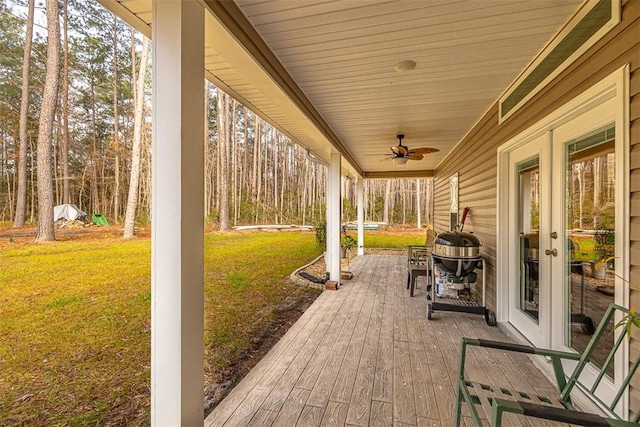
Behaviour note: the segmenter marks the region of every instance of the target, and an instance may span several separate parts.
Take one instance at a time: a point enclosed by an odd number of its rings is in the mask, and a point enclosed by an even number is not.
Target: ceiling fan
[[[435,148],[422,147],[418,148],[410,149],[402,144],[402,139],[404,138],[404,134],[398,134],[397,137],[399,141],[398,145],[390,147],[392,154],[387,154],[387,159],[392,159],[395,163],[400,164],[405,164],[409,160],[422,160],[425,154],[435,153],[440,150]]]

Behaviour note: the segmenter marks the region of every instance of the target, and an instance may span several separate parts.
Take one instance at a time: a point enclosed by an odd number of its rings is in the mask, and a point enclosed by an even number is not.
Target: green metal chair
[[[607,326],[617,311],[629,316],[629,310],[612,303],[607,309],[588,345],[582,354],[538,348],[530,346],[477,339],[463,338],[460,359],[457,397],[456,426],[460,426],[462,414],[462,402],[467,404],[473,424],[477,427],[482,427],[482,421],[478,409],[490,416],[490,426],[501,427],[503,413],[509,413],[591,427],[606,426],[637,426],[640,419],[640,410],[631,421],[624,421],[613,410],[618,404],[640,364],[640,354],[629,362],[629,371],[612,402],[603,402],[595,394],[615,356],[627,336],[624,332],[620,333],[606,359],[593,384],[587,385],[581,381],[581,376],[590,360],[593,352],[603,336],[608,335]],[[544,356],[551,360],[559,392],[553,396],[542,396],[528,392],[513,391],[505,388],[472,382],[465,378],[465,360],[468,345]],[[576,385],[593,398],[608,415],[604,416],[578,411],[572,405],[570,395]],[[576,360],[577,364],[573,372],[568,375],[564,372],[562,360]]]

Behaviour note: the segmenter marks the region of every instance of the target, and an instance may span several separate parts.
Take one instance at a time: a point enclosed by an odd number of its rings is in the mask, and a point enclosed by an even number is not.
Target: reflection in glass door
[[[520,311],[538,324],[539,322],[540,288],[539,250],[540,186],[539,155],[517,164],[518,180],[518,193],[519,227],[520,245],[519,249],[520,257],[520,282],[518,304]]]
[[[615,280],[610,271],[614,268],[613,261],[615,254],[615,128],[613,123],[564,142],[564,169],[566,192],[564,211],[566,243],[565,250],[564,298],[566,302],[563,337],[564,345],[579,352],[584,350],[595,329],[595,321],[601,318],[608,305],[614,301]],[[613,344],[613,333],[607,343],[604,339],[594,354],[592,362],[601,369],[606,355]],[[608,376],[613,377],[613,365],[607,367]]]

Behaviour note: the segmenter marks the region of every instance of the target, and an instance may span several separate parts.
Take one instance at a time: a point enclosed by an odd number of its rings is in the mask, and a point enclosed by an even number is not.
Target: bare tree
[[[211,196],[212,178],[213,170],[211,166],[211,153],[209,137],[210,136],[209,131],[209,88],[210,83],[205,80],[204,101],[204,163],[205,167],[204,200],[205,218],[208,218],[211,210]]]
[[[60,48],[59,29],[59,14],[57,0],[46,0],[47,14],[47,58],[46,71],[38,133],[37,152],[38,218],[35,242],[55,241],[55,236],[53,220],[53,198],[51,157],[52,135],[52,130],[55,114],[58,94],[59,70],[59,52]]]
[[[253,152],[253,164],[251,182],[251,196],[254,201],[256,200],[257,196],[258,165],[260,141],[261,129],[261,120],[259,116],[255,115],[254,137]]]
[[[219,221],[220,231],[224,232],[228,231],[229,225],[229,184],[228,179],[229,175],[228,171],[229,163],[228,159],[229,147],[229,128],[228,124],[229,110],[229,96],[222,91],[218,91],[218,139],[220,163],[219,173],[221,177],[220,184],[220,198]]]
[[[421,208],[420,195],[421,197],[420,191],[421,193],[420,184],[421,179],[416,179],[416,217],[417,227],[419,230],[422,226],[421,217]]]
[[[120,151],[119,128],[118,95],[118,81],[119,77],[118,68],[118,39],[119,35],[118,28],[118,19],[114,14],[113,51],[113,114],[114,134],[113,139],[114,161],[114,183],[115,187],[114,192],[114,196],[113,217],[115,222],[118,222],[118,218],[120,213]]]
[[[20,141],[19,146],[18,169],[18,188],[15,217],[13,227],[19,227],[25,224],[25,217],[27,190],[27,177],[28,127],[29,81],[29,72],[33,31],[34,13],[35,0],[28,0],[28,6],[27,25],[26,29],[22,73],[22,91],[21,100],[19,133]]]
[[[135,110],[134,113],[134,131],[132,151],[132,158],[130,182],[125,217],[123,238],[130,238],[134,236],[135,215],[138,199],[138,187],[140,175],[141,141],[142,141],[144,94],[144,85],[146,77],[146,73],[148,53],[148,39],[144,38],[143,43],[140,65],[140,70],[136,84]],[[132,65],[135,69],[135,61]]]
[[[69,50],[68,35],[68,1],[65,0],[63,4],[64,11],[63,20],[63,43],[64,47],[63,56],[63,77],[62,88],[63,92],[62,101],[62,136],[60,150],[60,156],[62,172],[62,183],[63,191],[62,202],[66,204],[71,202],[70,197],[70,182],[68,157],[69,147],[69,69],[68,54]]]
[[[389,213],[391,201],[391,180],[387,179],[385,183],[384,201],[383,214],[383,222],[390,224],[390,217]]]

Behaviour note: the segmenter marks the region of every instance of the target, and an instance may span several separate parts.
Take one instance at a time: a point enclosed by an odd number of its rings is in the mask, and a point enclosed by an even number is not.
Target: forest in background
[[[54,0],[36,4],[30,16],[28,0],[0,0],[0,132],[0,221],[12,221],[20,227],[19,213],[24,211],[23,223],[35,223],[39,214],[38,186],[51,184],[52,204],[73,203],[89,214],[101,213],[112,223],[129,222],[144,225],[150,221],[151,191],[151,50],[142,36],[93,0],[64,0],[57,13],[59,49],[51,49],[51,16],[46,23],[44,16],[57,6]],[[206,108],[205,181],[205,213],[208,223],[225,230],[234,225],[259,224],[315,224],[324,222],[326,167],[307,159],[305,150],[244,106],[207,82],[204,95]],[[432,179],[365,180],[365,220],[401,224],[429,223],[431,216]],[[45,145],[38,141],[46,99],[47,62],[54,53],[58,54],[56,84],[50,135]],[[343,221],[356,219],[355,180],[343,177]],[[50,161],[51,171],[47,179],[39,182],[38,168]],[[24,136],[23,162],[20,155],[21,130]],[[21,196],[20,163],[25,177]],[[31,19],[34,26],[33,35],[28,34]]]

